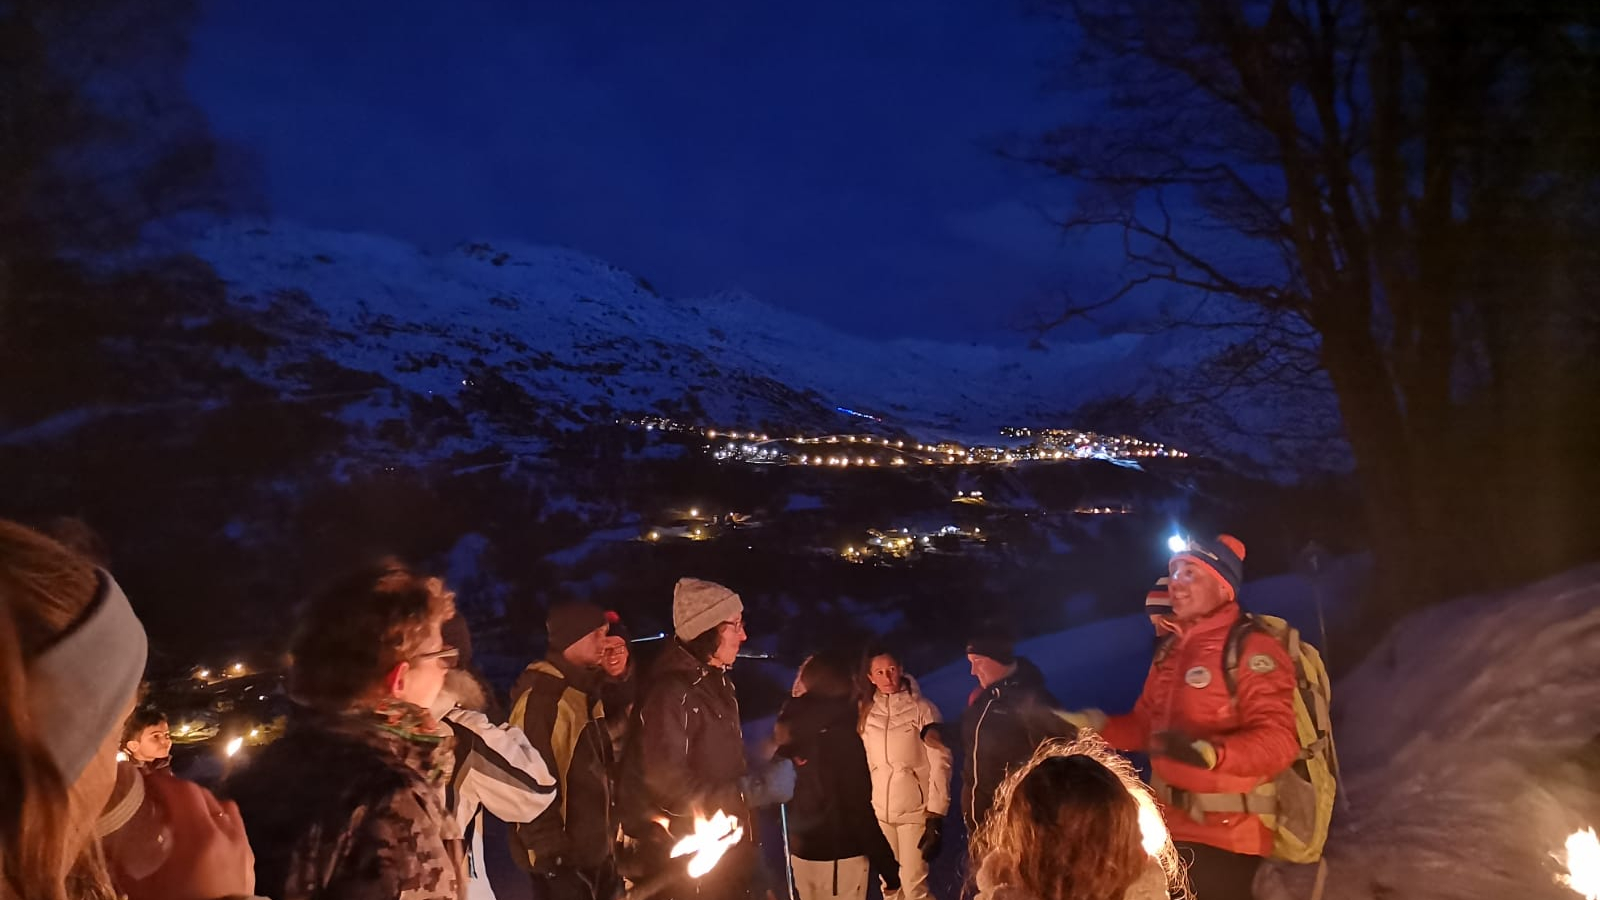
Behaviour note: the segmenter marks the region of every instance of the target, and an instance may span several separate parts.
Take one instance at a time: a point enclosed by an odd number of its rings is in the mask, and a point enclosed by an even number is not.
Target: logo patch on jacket
[[[1247,664],[1249,669],[1253,672],[1259,674],[1264,674],[1274,671],[1277,667],[1276,661],[1266,654],[1258,654],[1250,657]]]
[[[1209,669],[1204,666],[1197,666],[1188,670],[1185,674],[1185,683],[1194,688],[1204,688],[1210,685],[1212,681],[1212,674]]]

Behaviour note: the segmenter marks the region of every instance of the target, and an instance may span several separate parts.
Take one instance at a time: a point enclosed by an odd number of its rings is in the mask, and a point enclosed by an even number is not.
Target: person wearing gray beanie
[[[710,873],[697,880],[678,877],[661,888],[661,900],[733,900],[767,893],[766,874],[756,845],[746,784],[747,769],[737,696],[729,671],[745,638],[742,601],[737,593],[718,583],[685,577],[676,583],[673,594],[673,636],[641,682],[636,732],[626,752],[619,793],[624,828],[633,850],[629,873],[638,878],[660,877],[670,864],[670,850],[678,840],[694,832],[696,817],[708,817],[719,811],[736,818],[745,834]]]
[[[673,623],[676,636],[687,644],[723,622],[735,620],[742,614],[743,604],[738,594],[720,584],[688,577],[679,579],[674,588],[673,611]]]

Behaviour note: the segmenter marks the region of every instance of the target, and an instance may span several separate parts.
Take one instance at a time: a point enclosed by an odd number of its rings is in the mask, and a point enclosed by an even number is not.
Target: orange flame
[[[738,843],[743,837],[744,829],[736,818],[718,810],[708,819],[697,814],[694,821],[694,833],[681,839],[671,850],[670,857],[675,858],[692,854],[688,866],[688,874],[694,878],[700,878],[712,870],[729,849]]]
[[[1600,900],[1600,838],[1593,827],[1571,833],[1565,844],[1565,864],[1569,874],[1556,876],[1556,880],[1589,900]]]

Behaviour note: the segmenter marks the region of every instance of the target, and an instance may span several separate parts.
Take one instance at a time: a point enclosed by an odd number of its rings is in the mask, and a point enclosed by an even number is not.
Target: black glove
[[[535,875],[536,892],[545,900],[594,900],[596,895],[594,886],[586,875],[578,870],[563,866]]]
[[[1216,749],[1209,741],[1196,739],[1179,731],[1165,731],[1152,735],[1150,751],[1153,755],[1164,756],[1183,763],[1204,769],[1214,769],[1219,759]]]
[[[942,852],[942,830],[943,818],[929,815],[926,820],[924,832],[917,845],[925,861],[932,861]]]

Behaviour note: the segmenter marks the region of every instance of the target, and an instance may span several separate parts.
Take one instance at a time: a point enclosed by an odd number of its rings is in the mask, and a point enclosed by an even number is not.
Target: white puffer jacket
[[[898,824],[922,822],[928,816],[944,817],[949,808],[952,753],[936,736],[931,743],[924,739],[925,728],[942,721],[938,708],[922,696],[915,680],[906,675],[904,690],[893,694],[876,693],[862,727],[862,734],[872,779],[872,804],[879,821]]]

